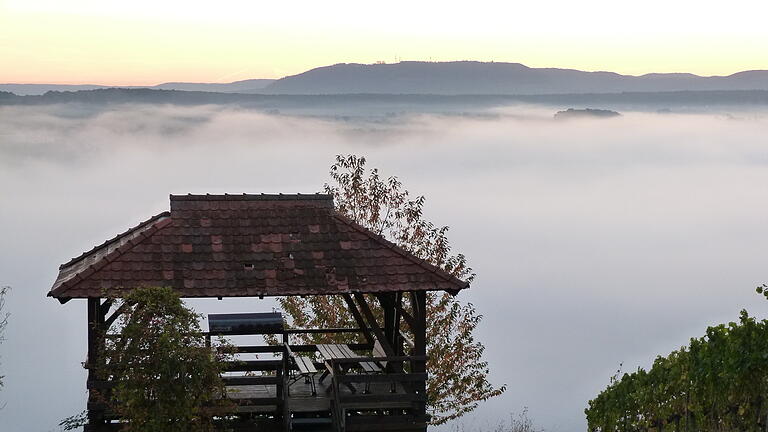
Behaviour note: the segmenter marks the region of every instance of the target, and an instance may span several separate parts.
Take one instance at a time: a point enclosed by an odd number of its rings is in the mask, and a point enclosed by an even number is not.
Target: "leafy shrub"
[[[221,363],[227,355],[208,346],[198,323],[199,316],[183,304],[177,293],[170,288],[153,287],[136,289],[123,299],[117,301],[122,314],[119,320],[119,338],[106,335],[98,373],[102,379],[108,379],[116,383],[110,394],[101,395],[105,403],[123,419],[125,432],[179,432],[212,430],[213,417],[226,413],[231,408],[225,397],[225,390],[221,375]]]

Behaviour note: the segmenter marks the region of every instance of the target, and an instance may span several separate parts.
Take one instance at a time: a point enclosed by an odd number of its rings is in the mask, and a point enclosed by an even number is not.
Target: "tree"
[[[768,299],[768,285],[764,284],[762,284],[756,288],[756,292],[765,296],[766,299]]]
[[[226,412],[229,406],[226,401],[224,384],[220,376],[221,364],[226,354],[207,346],[198,322],[199,316],[183,304],[177,293],[170,288],[137,288],[122,300],[117,300],[118,310],[122,311],[119,322],[119,337],[115,338],[106,335],[100,363],[99,375],[103,380],[108,378],[116,383],[112,393],[101,398],[125,421],[124,431],[178,432],[212,430],[212,417]]]
[[[472,281],[475,275],[462,254],[453,254],[447,237],[448,227],[435,225],[423,217],[424,195],[412,199],[397,177],[381,178],[377,169],[366,171],[366,158],[354,155],[338,155],[329,173],[334,184],[325,184],[325,191],[334,196],[337,210],[359,224],[388,239],[409,252],[461,279]],[[450,294],[430,292],[427,297],[428,328],[427,334],[430,375],[427,384],[428,409],[432,415],[432,424],[441,424],[461,416],[475,409],[479,402],[501,394],[507,386],[495,387],[487,380],[489,371],[487,362],[483,360],[484,345],[474,338],[473,332],[482,319],[472,304],[463,304]],[[314,296],[306,298],[288,297],[277,299],[295,327],[355,327],[355,321],[347,311],[346,304],[337,296]],[[303,335],[303,343],[352,343],[357,336],[348,335]],[[375,311],[377,317],[383,314],[378,306]]]

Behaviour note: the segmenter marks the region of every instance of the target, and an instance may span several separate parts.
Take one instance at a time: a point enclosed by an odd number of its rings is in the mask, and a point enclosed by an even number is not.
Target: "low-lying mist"
[[[615,119],[553,120],[554,109],[517,106],[474,115],[415,115],[351,121],[278,115],[221,107],[51,105],[31,107],[0,107],[0,284],[14,287],[7,302],[11,316],[6,341],[0,347],[0,372],[7,384],[0,393],[0,430],[55,430],[59,420],[82,410],[85,402],[85,304],[76,300],[63,305],[45,296],[56,275],[59,264],[168,207],[169,193],[307,193],[321,190],[336,153],[362,154],[385,175],[398,175],[411,193],[427,195],[427,216],[439,224],[450,225],[454,250],[465,253],[479,276],[471,288],[460,295],[486,315],[478,334],[486,346],[494,384],[509,384],[505,395],[485,403],[464,421],[466,430],[487,429],[526,406],[535,422],[550,431],[584,431],[583,409],[622,364],[625,370],[649,365],[656,354],[665,354],[704,332],[705,326],[735,319],[742,307],[763,318],[768,305],[752,291],[757,284],[768,281],[764,248],[768,245],[768,115],[741,111],[737,117],[714,114],[657,114],[628,112]],[[231,300],[192,303],[201,310],[269,311],[273,301]]]

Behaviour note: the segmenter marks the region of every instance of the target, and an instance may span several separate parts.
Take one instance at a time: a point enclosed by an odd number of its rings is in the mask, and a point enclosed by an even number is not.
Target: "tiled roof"
[[[170,212],[161,213],[61,266],[59,275],[48,295],[65,301],[71,298],[98,297],[116,295],[139,286],[171,286],[187,297],[273,296],[421,290],[444,290],[453,292],[468,287],[467,283],[417,258],[335,211],[331,195],[182,195],[170,197]]]

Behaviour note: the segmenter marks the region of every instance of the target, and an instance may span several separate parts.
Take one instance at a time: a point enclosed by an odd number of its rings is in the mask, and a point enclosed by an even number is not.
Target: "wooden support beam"
[[[403,355],[404,351],[401,338],[400,326],[402,315],[402,309],[401,305],[402,301],[402,292],[396,292],[394,296],[394,303],[393,305],[395,309],[394,311],[393,334],[392,336],[393,340],[393,345],[396,349],[396,355]]]
[[[361,330],[368,344],[373,345],[374,339],[367,325],[350,294],[341,294],[347,304],[350,311]]]
[[[400,335],[400,320],[401,316],[397,308],[397,304],[401,299],[401,292],[396,293],[379,293],[374,295],[382,307],[384,314],[384,331],[385,337],[393,349],[394,355],[402,355],[404,352]],[[402,372],[403,364],[396,362],[387,362],[386,367],[387,373],[390,374],[398,372]]]
[[[400,301],[395,301],[395,307],[402,318],[408,325],[412,330],[417,325],[414,317],[407,311],[405,309],[402,304],[402,293],[397,293],[400,294]]]
[[[400,311],[402,308],[400,304],[402,300],[402,292],[395,293],[384,293],[374,294],[381,305],[384,312],[384,334],[398,356],[403,354],[402,340],[400,334],[400,322],[402,315]]]
[[[372,295],[378,300],[383,312],[383,330],[386,338],[394,347],[395,345],[392,338],[395,308],[392,293],[378,293]]]
[[[419,356],[426,355],[426,321],[427,317],[426,310],[426,293],[418,291],[411,291],[411,301],[415,324],[413,329],[414,339],[414,355]]]
[[[387,356],[396,356],[395,351],[387,339],[385,334],[379,326],[363,294],[355,292],[354,297],[369,325]]]
[[[104,316],[108,313],[110,309],[113,304],[113,299],[106,299],[102,304],[101,302],[100,311],[103,316]]]
[[[289,334],[283,331],[282,336],[283,349],[282,354],[282,368],[280,378],[281,378],[281,382],[278,387],[277,396],[282,400],[279,406],[283,410],[278,414],[282,417],[284,430],[289,431],[291,430],[291,421],[289,401],[290,392],[289,385],[290,357],[289,359]]]
[[[120,315],[125,312],[125,310],[129,308],[129,306],[127,303],[123,303],[119,308],[112,313],[109,317],[104,319],[104,326],[105,330],[110,328],[113,323],[118,319]]]

